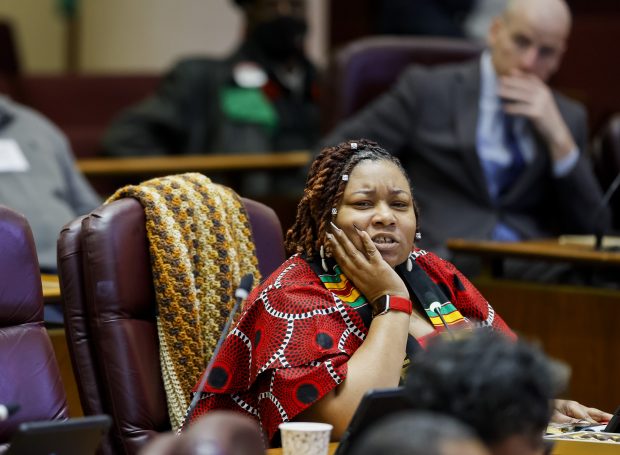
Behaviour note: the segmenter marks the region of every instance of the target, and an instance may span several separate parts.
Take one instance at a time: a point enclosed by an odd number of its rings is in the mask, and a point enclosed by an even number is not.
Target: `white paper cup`
[[[283,455],[327,455],[329,446],[330,436],[333,426],[330,424],[310,422],[286,422],[280,424],[279,428],[281,432],[282,448]]]

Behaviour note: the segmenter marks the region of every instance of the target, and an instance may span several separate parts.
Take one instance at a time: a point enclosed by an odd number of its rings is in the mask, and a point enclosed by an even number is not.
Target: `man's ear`
[[[493,19],[488,30],[487,37],[487,46],[492,47],[497,42],[498,36],[502,29],[505,25],[504,20],[501,16],[497,16],[493,18]]]

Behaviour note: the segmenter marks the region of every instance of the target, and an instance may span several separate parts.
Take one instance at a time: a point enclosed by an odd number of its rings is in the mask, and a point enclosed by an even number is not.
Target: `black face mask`
[[[306,22],[300,18],[288,16],[280,16],[257,25],[256,26],[252,35],[253,40],[266,55],[270,58],[277,61],[285,61],[289,59],[303,56],[303,42],[307,27]]]

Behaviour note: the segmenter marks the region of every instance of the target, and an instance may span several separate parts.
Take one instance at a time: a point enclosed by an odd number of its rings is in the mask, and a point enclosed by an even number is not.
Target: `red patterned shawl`
[[[267,279],[251,292],[242,315],[222,346],[192,419],[214,409],[231,409],[241,411],[255,417],[271,440],[281,422],[290,420],[341,383],[346,377],[348,360],[362,343],[368,330],[357,311],[328,291],[307,262],[298,255],[289,259]],[[411,254],[434,282],[438,284],[464,317],[514,336],[507,326],[470,282],[451,264],[430,253],[418,250]]]

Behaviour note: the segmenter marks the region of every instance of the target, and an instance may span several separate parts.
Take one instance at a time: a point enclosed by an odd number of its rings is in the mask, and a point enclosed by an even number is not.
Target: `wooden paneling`
[[[620,352],[620,332],[617,328],[617,323],[620,319],[620,292],[582,287],[539,285],[520,282],[483,279],[474,282],[477,287],[511,328],[521,336],[539,342],[547,354],[564,362],[571,368],[572,374],[569,389],[565,395],[582,403],[612,412],[620,403],[620,389],[617,385],[620,374],[620,364],[617,360]]]
[[[564,362],[571,368],[572,374],[569,388],[565,395],[582,403],[612,412],[620,403],[620,390],[617,386],[617,381],[620,376],[620,365],[617,360],[620,350],[620,333],[615,326],[620,318],[620,289],[558,284],[546,284],[509,280],[493,274],[501,271],[498,262],[506,258],[516,258],[526,261],[559,262],[579,267],[583,270],[617,271],[620,278],[620,256],[619,252],[597,251],[588,245],[566,244],[551,240],[535,240],[512,243],[450,239],[447,246],[455,253],[475,255],[485,262],[484,273],[474,283],[508,325],[520,335],[540,343],[546,353]]]

